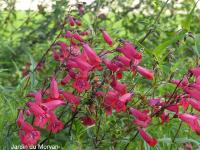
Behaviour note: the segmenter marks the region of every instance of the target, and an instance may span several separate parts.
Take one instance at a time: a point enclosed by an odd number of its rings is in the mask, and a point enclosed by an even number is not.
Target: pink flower
[[[111,38],[108,33],[104,30],[102,30],[102,34],[105,41],[108,45],[112,46],[113,43]]]
[[[150,99],[149,101],[149,105],[153,107],[161,105],[160,104],[160,98],[153,98],[155,99]]]
[[[27,105],[29,107],[29,111],[35,116],[34,123],[32,123],[36,126],[38,126],[42,128],[44,127],[48,120],[49,115],[37,104],[33,102],[28,102]]]
[[[103,63],[104,61],[104,63],[110,71],[115,72],[117,71],[118,67],[116,64],[111,61],[107,59],[104,59]]]
[[[90,85],[88,81],[84,78],[80,77],[77,77],[74,82],[72,86],[74,87],[72,88],[74,88],[80,93],[81,93],[86,90],[89,90],[90,89]]]
[[[113,77],[113,79],[110,85],[111,85],[112,88],[117,91],[121,94],[122,94],[122,95],[126,93],[126,85],[121,83],[114,78],[116,77]]]
[[[51,98],[56,99],[58,99],[59,98],[59,94],[57,82],[56,83],[55,77],[52,77],[51,84],[50,84]]]
[[[187,86],[188,86],[189,82],[187,78],[188,77],[184,77],[182,81],[180,80],[171,80],[170,82],[177,85],[179,87],[183,88]]]
[[[184,112],[186,111],[189,105],[189,103],[187,99],[183,98],[182,98],[179,103],[179,106],[180,104],[183,108]]]
[[[71,16],[69,16],[68,19],[70,26],[74,26],[75,25],[75,21],[73,17]]]
[[[69,66],[71,63],[71,67],[78,68],[79,68],[83,71],[87,71],[85,70],[89,71],[93,68],[92,67],[89,63],[82,59],[77,57],[73,58],[72,57],[70,61],[68,61]],[[76,64],[73,64],[74,63]]]
[[[16,121],[18,125],[20,128],[19,132],[19,136],[21,140],[21,143],[26,146],[29,147],[27,146],[35,145],[39,139],[40,137],[40,132],[36,129],[31,126],[33,125],[31,125],[26,122],[25,121],[23,116],[23,112],[24,111],[20,110],[17,121]]]
[[[187,94],[188,94],[192,97],[198,100],[199,102],[200,100],[200,90],[197,89],[193,87],[187,87],[185,88],[184,89]]]
[[[140,66],[137,66],[137,70],[141,75],[150,80],[153,80],[153,76],[154,76],[153,72]]]
[[[85,52],[89,60],[90,64],[92,64],[96,66],[99,65],[100,61],[101,63],[101,60],[94,50],[86,43],[81,44],[83,45],[84,52]]]
[[[61,84],[64,85],[65,85],[71,80],[71,76],[68,74],[61,80]]]
[[[143,112],[137,109],[131,108],[130,107],[130,111],[133,116],[137,119],[142,121],[151,120],[151,119],[147,114],[146,112]]]
[[[141,59],[142,57],[142,55],[138,52],[137,51],[135,47],[129,42],[124,42],[122,47],[118,47],[116,50],[122,53],[128,58],[133,60],[136,59]]]
[[[157,140],[153,138],[147,133],[143,130],[144,129],[139,128],[139,132],[142,138],[151,146],[155,146],[157,144]]]
[[[189,71],[192,72],[193,75],[197,77],[200,76],[200,67],[196,67],[198,68],[193,68]]]
[[[68,30],[67,29],[65,36],[67,38],[72,38],[72,32]]]
[[[115,57],[115,59],[123,63],[126,67],[130,67],[131,63],[131,60],[128,58],[124,56],[119,56]]]
[[[75,21],[76,25],[81,26],[81,21],[77,19],[75,19]]]
[[[177,104],[173,104],[167,107],[166,108],[166,109],[176,113],[177,115],[179,111],[178,105]]]
[[[144,128],[148,127],[149,124],[151,120],[149,120],[143,121],[136,119],[133,121],[133,125],[134,124],[142,128]]]
[[[180,114],[178,115],[179,119],[180,119],[191,127],[191,129],[197,133],[199,136],[200,134],[200,126],[198,122],[198,120],[199,116],[189,114],[185,113],[184,114]]]
[[[73,38],[81,42],[83,42],[84,41],[81,36],[77,33],[74,33],[73,36]]]
[[[72,94],[73,93],[65,92],[63,91],[62,93],[66,100],[70,103],[76,105],[74,106],[78,106],[80,102],[80,98]]]
[[[196,99],[189,98],[187,99],[189,103],[192,107],[198,111],[200,111],[200,102],[195,100]]]
[[[49,122],[47,128],[47,130],[53,132],[51,133],[56,133],[63,129],[64,125],[63,124],[60,120],[58,120],[57,116],[52,112],[50,112],[50,117]]]
[[[167,113],[163,112],[160,116],[160,118],[162,122],[163,125],[166,121],[166,123],[169,122],[169,115]]]
[[[82,117],[81,119],[81,123],[86,126],[90,126],[96,123],[96,121],[90,117],[84,116],[86,117]]]
[[[186,146],[186,150],[192,150],[192,148],[191,144],[187,143],[186,142],[185,148]]]
[[[61,105],[65,105],[66,103],[64,101],[60,100],[51,100],[53,101],[46,102],[41,104],[42,108],[46,111],[53,111],[54,110]]]

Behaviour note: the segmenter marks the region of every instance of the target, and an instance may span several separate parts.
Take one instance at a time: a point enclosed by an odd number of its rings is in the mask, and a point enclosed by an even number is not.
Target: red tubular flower
[[[157,144],[157,140],[152,137],[142,129],[140,128],[139,127],[139,132],[142,138],[151,146],[155,146]]]
[[[63,58],[67,58],[69,54],[68,50],[67,52],[68,46],[66,43],[62,42],[58,42],[58,44],[61,48],[61,50]]]
[[[133,96],[133,93],[127,93],[125,94],[120,97],[119,96],[119,100],[126,103],[126,102],[130,101]]]
[[[141,53],[137,52],[136,48],[129,42],[124,42],[122,47],[118,47],[116,50],[122,53],[128,58],[133,60],[136,59],[141,59],[142,57]]]
[[[124,56],[116,56],[115,59],[123,63],[126,67],[130,67],[131,61],[130,59]]]
[[[63,129],[64,125],[63,124],[60,120],[58,120],[57,116],[52,112],[50,112],[50,116],[49,123],[47,127],[47,130],[53,132],[51,133],[56,133]]]
[[[30,112],[36,116],[42,115],[46,113],[45,112],[39,105],[34,102],[29,102],[25,104],[29,107]]]
[[[116,77],[113,77],[113,79],[110,85],[111,85],[112,88],[117,91],[121,94],[122,94],[122,95],[126,93],[126,85],[119,82],[114,78]]]
[[[62,93],[66,100],[70,103],[76,105],[74,106],[78,106],[80,102],[80,98],[72,94],[73,93],[65,92],[63,91]]]
[[[42,128],[44,127],[48,120],[48,116],[49,117],[47,113],[37,104],[33,102],[28,102],[27,105],[29,107],[29,111],[35,116],[34,123],[32,123],[36,126],[38,126]]]
[[[74,88],[80,93],[81,93],[86,90],[89,90],[90,89],[90,85],[88,81],[84,78],[80,77],[77,77],[74,82],[72,86],[74,87],[72,88]]]
[[[65,85],[71,80],[71,76],[68,74],[61,80],[61,84],[64,85]]]
[[[50,85],[50,89],[51,93],[49,94],[51,94],[51,98],[56,99],[60,98],[59,97],[59,94],[57,82],[56,83],[55,77],[52,77],[51,84]]]
[[[21,126],[21,129],[19,131],[19,136],[21,140],[21,143],[26,146],[29,146],[36,145],[38,140],[40,139],[40,132],[36,129],[34,128],[29,124],[25,122],[23,122]]]
[[[182,81],[180,80],[171,80],[170,82],[178,86],[179,87],[183,88],[188,86],[189,82],[187,78],[188,77],[184,77]]]
[[[81,119],[81,123],[86,126],[90,126],[96,123],[96,121],[90,117],[84,116],[86,117],[79,118]]]
[[[77,33],[74,33],[73,36],[73,38],[81,42],[83,42],[84,41],[81,36]]]
[[[18,125],[19,127],[20,125],[19,136],[21,140],[21,143],[25,146],[29,146],[34,145],[36,144],[40,137],[40,132],[31,125],[26,122],[25,121],[23,116],[23,112],[24,111],[20,110],[17,121],[16,121]]]
[[[133,125],[134,124],[142,128],[144,128],[148,127],[148,126],[151,121],[151,120],[142,121],[140,120],[136,119],[133,121]]]
[[[116,74],[116,78],[118,79],[122,79],[123,75],[121,70],[119,71],[117,71]]]
[[[166,121],[166,123],[169,122],[169,114],[168,114],[164,112],[160,115],[160,118],[162,122],[160,123],[164,124]]]
[[[185,148],[186,146],[186,150],[192,150],[192,148],[191,144],[187,143],[186,142]]]
[[[80,58],[76,57],[76,58],[71,59],[72,61],[73,62],[68,61],[68,64],[70,62],[72,64],[74,62],[76,63],[76,67],[75,64],[73,67],[79,68],[83,71],[87,71],[86,70],[88,71],[92,69],[92,66],[88,63]]]
[[[149,101],[149,105],[153,107],[161,105],[160,104],[160,98],[153,98],[155,99],[150,99]]]
[[[151,120],[151,119],[146,112],[142,112],[139,110],[132,108],[130,108],[130,111],[133,116],[137,119],[142,121]]]
[[[81,21],[76,19],[75,20],[76,25],[81,26]]]
[[[179,119],[180,119],[191,127],[191,129],[197,133],[199,136],[200,134],[200,126],[198,122],[198,120],[199,116],[189,114],[185,113],[184,114],[180,114],[178,115]]]
[[[177,115],[179,111],[178,105],[177,104],[173,104],[173,105],[168,106],[166,109],[176,113]]]
[[[105,41],[109,46],[112,46],[113,43],[111,38],[108,33],[104,30],[102,30],[102,34]]]
[[[200,76],[200,67],[196,67],[198,68],[194,68],[189,71],[192,72],[193,75],[197,77]]]
[[[179,106],[180,104],[183,108],[184,112],[186,111],[189,105],[189,103],[187,99],[183,98],[182,98],[179,103]]]
[[[183,89],[186,91],[185,92],[191,96],[192,97],[199,101],[200,101],[200,90],[197,89],[193,87],[187,87]]]
[[[111,106],[109,107],[114,107],[116,102],[117,102],[118,98],[118,93],[116,91],[112,90],[108,91],[108,92],[105,98],[104,102],[104,106],[106,107]]]
[[[198,111],[200,111],[200,102],[195,100],[196,99],[189,98],[187,99],[189,103],[192,107]]]
[[[55,110],[58,106],[67,104],[63,101],[61,100],[54,100],[44,103],[41,104],[42,108],[46,111],[51,111]]]
[[[115,72],[117,71],[118,67],[116,64],[111,61],[107,59],[104,59],[103,61],[104,63],[110,71]]]
[[[83,48],[89,60],[90,64],[92,64],[96,66],[98,66],[101,61],[101,60],[97,54],[96,55],[95,51],[86,43],[81,44],[83,45]]]
[[[141,75],[150,80],[153,80],[153,76],[154,76],[153,72],[140,66],[137,66],[137,70]]]
[[[74,26],[76,24],[74,18],[75,17],[69,16],[68,19],[70,26]]]
[[[69,31],[66,31],[65,37],[68,38],[72,38],[72,32],[68,30]]]

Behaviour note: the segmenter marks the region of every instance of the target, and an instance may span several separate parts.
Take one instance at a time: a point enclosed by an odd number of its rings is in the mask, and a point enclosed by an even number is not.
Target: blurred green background
[[[93,45],[97,50],[101,47],[109,49],[105,44],[101,44],[101,37],[98,29],[105,28],[116,43],[121,38],[131,41],[144,53],[142,64],[148,68],[154,70],[156,78],[152,83],[140,78],[134,80],[134,84],[138,83],[135,93],[143,93],[149,86],[153,86],[153,91],[156,96],[160,96],[173,91],[172,85],[167,83],[170,78],[180,79],[188,69],[199,64],[200,48],[200,3],[196,7],[197,0],[170,0],[166,1],[160,0],[142,0],[138,1],[130,0],[96,0],[85,4],[85,11],[83,15],[77,15],[76,6],[70,6],[69,2],[65,0],[52,0],[50,10],[45,4],[40,1],[37,6],[37,10],[31,10],[31,5],[29,10],[20,10],[15,8],[17,1],[13,0],[1,0],[0,4],[0,99],[0,145],[1,149],[10,149],[12,144],[19,144],[15,122],[18,112],[17,108],[22,107],[28,99],[25,97],[28,92],[36,90],[40,88],[44,79],[51,75],[54,64],[51,53],[49,54],[45,65],[45,69],[38,73],[33,71],[33,69],[44,53],[49,47],[59,33],[63,19],[71,7],[71,11],[71,14],[73,14],[82,21],[84,27],[92,30],[95,41]],[[135,142],[131,143],[129,149],[169,149],[171,143],[171,139],[174,135],[180,122],[176,119],[166,125],[158,126],[155,120],[155,126],[150,127],[149,132],[158,139],[159,143],[156,147],[151,148],[142,140],[138,137]],[[109,121],[119,122],[118,125],[114,123],[114,127],[109,130],[113,134],[108,136],[109,141],[105,141],[99,149],[123,149],[124,146],[134,133],[130,132],[130,135],[125,137],[122,132],[123,124],[122,120],[118,119],[120,115],[116,117],[111,117]],[[90,136],[90,129],[84,129],[81,127],[77,127],[77,133],[70,138],[62,135],[57,135],[61,142],[63,149],[92,149],[90,145],[91,143],[86,137],[77,135],[87,132]],[[184,149],[184,143],[191,142],[195,150],[200,148],[200,138],[185,125],[183,125],[175,143],[174,149]],[[27,64],[30,64],[30,82],[26,88],[27,78],[22,75]],[[133,82],[126,80],[126,82],[132,86]],[[76,4],[83,3],[80,1],[76,1]],[[148,37],[143,40],[146,35]]]

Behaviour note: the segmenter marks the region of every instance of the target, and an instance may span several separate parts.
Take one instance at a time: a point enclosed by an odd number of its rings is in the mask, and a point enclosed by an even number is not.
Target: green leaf
[[[181,24],[183,29],[187,31],[191,30],[190,29],[191,24],[192,20],[192,16],[196,7],[198,2],[200,1],[198,0],[195,4],[190,12],[187,16],[185,20],[183,20]]]
[[[177,35],[175,35],[172,37],[170,38],[169,36],[169,39],[165,41],[155,48],[153,52],[155,56],[160,57],[161,57],[166,50],[166,48],[170,45],[183,38],[185,34],[185,32],[183,31],[181,32]]]

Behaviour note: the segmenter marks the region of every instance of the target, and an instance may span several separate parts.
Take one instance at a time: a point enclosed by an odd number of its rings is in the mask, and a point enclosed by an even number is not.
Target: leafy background
[[[174,86],[167,82],[172,78],[179,79],[189,70],[187,69],[199,65],[200,47],[200,9],[196,7],[197,0],[169,0],[165,1],[159,0],[141,0],[132,6],[132,0],[96,0],[89,5],[85,5],[85,14],[82,16],[77,15],[75,9],[70,12],[82,20],[83,26],[93,30],[93,36],[94,42],[93,46],[97,50],[100,48],[110,49],[102,42],[102,38],[98,29],[105,28],[116,43],[121,38],[132,41],[144,55],[142,64],[148,68],[153,69],[156,77],[152,83],[139,77],[133,79],[132,75],[127,72],[124,82],[128,83],[131,90],[134,85],[134,92],[140,94],[144,101],[147,101],[149,97],[144,96],[144,93],[150,89],[149,95],[161,96],[173,91]],[[0,143],[1,149],[5,149],[9,150],[12,145],[20,143],[18,137],[15,122],[18,112],[18,108],[23,106],[28,99],[26,95],[29,91],[34,91],[40,88],[44,80],[51,75],[55,64],[52,59],[50,53],[46,61],[45,68],[40,73],[32,71],[43,54],[49,47],[54,40],[56,36],[60,31],[62,21],[64,17],[69,9],[68,1],[58,0],[53,0],[52,10],[48,12],[42,4],[38,6],[38,11],[34,11],[30,10],[22,11],[15,9],[16,0],[3,1],[8,6],[0,10],[0,73]],[[200,149],[200,139],[196,134],[191,131],[189,127],[183,124],[177,137],[174,143],[171,142],[179,125],[179,121],[175,119],[164,125],[160,125],[158,119],[155,119],[153,125],[148,128],[148,132],[158,139],[159,143],[156,147],[151,148],[138,136],[135,140],[130,143],[129,149],[169,149],[172,143],[175,149],[184,149],[184,143],[190,142],[194,149]],[[99,149],[122,149],[135,133],[134,129],[125,133],[123,129],[127,120],[131,118],[119,119],[124,118],[123,114],[116,114],[108,118],[102,113],[102,118],[106,125],[100,128],[103,139]],[[72,132],[61,133],[54,135],[49,142],[58,144],[64,149],[93,149],[92,138],[94,134],[95,127],[93,126],[86,128],[77,121],[72,128]],[[30,82],[27,82],[28,79],[22,75],[23,69],[27,63],[31,63],[30,72]],[[106,13],[101,10],[107,10]],[[147,36],[144,41],[142,39]]]

